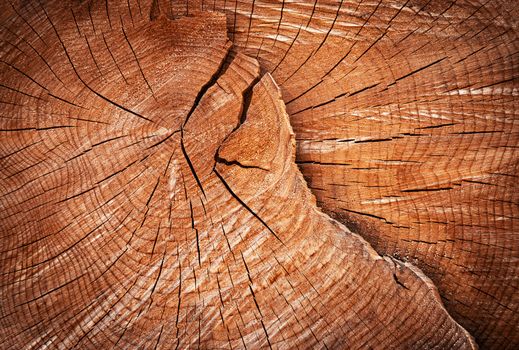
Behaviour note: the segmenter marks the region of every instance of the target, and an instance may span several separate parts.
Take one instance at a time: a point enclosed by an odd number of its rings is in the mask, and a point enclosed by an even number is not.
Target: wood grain
[[[413,265],[377,253],[360,237],[320,211],[295,162],[295,141],[279,88],[270,73],[262,72],[256,59],[232,51],[224,15],[185,10],[189,16],[171,20],[159,4],[128,3],[127,7],[95,2],[83,4],[52,2],[5,5],[1,45],[0,96],[2,112],[0,123],[1,200],[0,340],[5,348],[150,348],[431,348],[476,349],[473,338],[448,315],[432,282]]]
[[[518,160],[519,133],[517,92],[519,71],[517,1],[343,1],[322,0],[301,2],[266,0],[238,1],[203,1],[204,9],[225,12],[230,35],[236,50],[257,58],[263,70],[270,72],[280,86],[297,140],[297,161],[320,207],[368,240],[377,251],[416,264],[435,282],[450,313],[473,334],[483,348],[502,349],[519,347],[519,239],[517,233],[519,213]],[[183,14],[182,2],[174,1],[179,16]]]

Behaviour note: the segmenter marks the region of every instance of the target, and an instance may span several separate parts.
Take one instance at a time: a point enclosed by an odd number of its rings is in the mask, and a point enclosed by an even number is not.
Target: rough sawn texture
[[[278,87],[269,73],[261,74],[257,61],[244,55],[231,53],[223,15],[197,13],[171,22],[160,15],[151,22],[147,17],[153,8],[130,6],[125,16],[109,16],[108,7],[94,2],[64,10],[54,3],[7,8],[4,14],[1,48],[3,65],[0,72],[2,113],[0,121],[1,200],[0,342],[7,348],[254,348],[265,347],[288,348],[475,348],[472,337],[448,315],[432,282],[414,267],[387,257],[383,259],[361,238],[320,212],[296,165],[294,138]]]

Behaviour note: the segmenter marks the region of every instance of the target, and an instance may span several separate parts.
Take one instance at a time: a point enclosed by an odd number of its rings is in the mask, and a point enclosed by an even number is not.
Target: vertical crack
[[[192,204],[192,203],[191,199],[189,203],[190,207],[191,221],[191,227],[193,231],[194,229],[196,236],[196,241],[198,258],[199,266],[201,266],[200,243],[199,245],[199,234],[198,230],[195,226],[194,216]]]

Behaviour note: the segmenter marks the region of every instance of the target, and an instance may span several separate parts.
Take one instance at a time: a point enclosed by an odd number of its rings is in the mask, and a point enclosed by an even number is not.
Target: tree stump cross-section
[[[100,2],[64,4],[60,2],[2,4],[0,92],[1,231],[0,312],[0,341],[8,348],[384,348],[476,348],[473,338],[448,314],[433,283],[416,266],[376,253],[364,239],[321,212],[296,163],[296,142],[278,80],[250,54],[233,45],[228,36],[229,18],[222,13],[197,11],[197,5],[172,19],[182,5],[168,7],[162,2],[115,4]]]

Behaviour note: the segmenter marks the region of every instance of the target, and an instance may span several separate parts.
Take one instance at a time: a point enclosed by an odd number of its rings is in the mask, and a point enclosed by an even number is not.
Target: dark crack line
[[[447,58],[448,57],[443,57],[443,58],[436,60],[424,66],[402,76],[396,79],[395,80],[394,82],[388,85],[388,86],[392,86],[393,85],[397,82],[422,71],[436,64],[441,62]]]
[[[82,34],[80,29],[79,26],[77,19],[74,12],[73,8],[70,9],[74,22],[75,26],[77,30],[79,36],[83,35]]]
[[[247,34],[246,38],[245,47],[249,46],[248,45],[249,38],[251,30],[253,15],[254,17],[255,4],[255,0],[252,0],[252,5],[250,14],[249,18]]]
[[[17,16],[21,18],[24,22],[37,36],[45,45],[46,46],[48,46],[41,36],[27,20],[19,13],[11,2],[11,1],[8,0],[9,5],[10,5]]]
[[[177,339],[175,350],[178,349],[180,343],[179,332],[180,329],[179,324],[179,319],[181,302],[182,278],[182,273],[181,260],[180,258],[178,244],[177,247],[177,254],[178,258],[179,278],[179,282],[177,300],[178,300],[177,307],[177,311],[175,324],[176,328],[176,334],[175,336]]]
[[[187,124],[190,118],[198,106],[201,100],[206,93],[217,81],[220,76],[224,74],[227,68],[226,63],[229,58],[231,54],[231,46],[229,46],[226,53],[219,66],[217,70],[211,77],[208,82],[204,84],[198,93],[181,127],[183,133],[184,128]]]
[[[410,290],[410,288],[408,287],[399,280],[395,273],[393,273],[393,277],[396,283],[403,288],[407,290]]]
[[[213,171],[215,174],[219,179],[224,186],[234,198],[262,224],[277,240],[283,244],[284,244],[282,240],[279,237],[269,226],[264,220],[245,203],[231,188],[225,180],[214,167]]]
[[[341,208],[342,210],[356,214],[361,215],[362,215],[370,217],[381,220],[386,223],[389,224],[393,224],[393,223],[382,217],[367,213],[365,213],[348,209],[344,208]]]
[[[203,97],[210,88],[215,85],[219,77],[225,73],[227,67],[225,63],[228,59],[231,53],[230,46],[229,46],[226,53],[219,66],[217,70],[211,77],[208,82],[204,84],[198,93],[180,129],[181,138],[180,142],[181,148],[182,153],[198,186],[203,194],[204,198],[207,198],[201,182],[197,174],[193,164],[189,156],[185,146],[184,139],[184,129],[192,115],[196,109],[199,105]]]
[[[106,47],[108,52],[112,59],[117,69],[121,75],[125,83],[128,85],[128,81],[126,79],[115,58],[109,47],[105,37],[103,33],[102,35],[103,41]]]
[[[173,131],[163,139],[148,147],[147,149],[150,149],[155,147],[165,142],[177,133],[178,133],[182,130],[178,129],[180,130],[175,130]]]
[[[90,21],[92,28],[93,31],[95,35],[97,34],[95,28],[93,19],[92,14],[92,7],[93,3],[91,0],[88,5],[88,12]]]
[[[24,72],[15,66],[1,59],[0,60],[0,61],[12,69],[24,76],[38,86],[47,92],[49,92],[49,89]]]
[[[427,192],[444,191],[453,189],[453,187],[449,186],[447,187],[429,188],[424,188],[408,189],[404,189],[400,191],[402,192],[408,193],[423,192]]]
[[[31,43],[24,38],[19,36],[7,27],[3,26],[1,27],[10,33],[18,39],[19,39],[30,47],[32,50],[42,61],[48,68],[52,73],[57,80],[61,83],[63,87],[69,91],[70,91],[69,87],[61,80],[55,72],[47,61],[34,47]],[[23,51],[23,50],[19,49],[17,45],[11,43],[11,45],[12,45],[25,54],[29,57],[28,54]]]
[[[259,312],[260,318],[260,322],[264,331],[268,344],[270,349],[272,349],[270,338],[265,325],[263,321],[263,314],[257,300],[253,287],[253,282],[252,277],[250,273],[250,271],[244,257],[243,253],[241,253],[242,260],[246,269],[249,282],[249,289],[253,298],[254,303],[258,312]]]
[[[41,97],[33,95],[30,94],[17,89],[12,87],[10,87],[0,83],[0,87],[1,87],[14,92],[39,100],[43,101],[43,99]]]
[[[75,107],[83,109],[87,109],[87,108],[80,105],[74,103],[65,99],[55,95],[49,92],[48,95],[58,100],[71,105]],[[98,123],[105,123],[103,122],[95,121]]]
[[[200,251],[199,234],[198,228],[195,226],[195,222],[193,210],[192,202],[191,200],[189,201],[191,220],[191,227],[193,231],[195,231],[196,238],[197,254],[199,265],[200,267],[201,265],[201,255]]]
[[[146,77],[142,68],[139,61],[135,51],[128,38],[125,29],[124,31],[124,26],[121,22],[121,26],[124,37],[130,48],[134,58],[136,62],[140,72],[148,88],[151,92],[154,99],[157,101],[156,96],[155,98],[154,92]]]
[[[294,44],[297,40],[302,28],[302,25],[301,25],[298,30],[297,34],[296,35],[292,41],[289,47],[285,52],[283,56],[279,62],[277,63],[276,67],[272,70],[271,74],[274,74],[278,67],[283,63]]]
[[[88,40],[88,37],[85,35],[84,37],[90,54],[95,65],[100,75],[100,76],[104,78],[103,74],[102,73],[99,65],[95,57],[92,49]]]
[[[117,107],[122,110],[131,114],[139,118],[147,121],[152,122],[152,120],[121,105],[109,99],[93,89],[87,84],[79,74],[61,38],[54,24],[48,15],[45,9],[42,6],[42,8],[58,39],[70,64],[71,64],[73,70],[78,78],[88,90],[89,90],[97,96],[109,103]]]
[[[256,77],[244,91],[243,90],[242,97],[242,109],[239,122],[237,126],[233,131],[233,132],[237,130],[246,120],[247,115],[252,99],[253,89],[256,84],[260,81],[263,76],[261,76],[263,75]]]
[[[247,165],[243,164],[237,160],[235,160],[229,161],[223,158],[222,158],[216,154],[215,159],[218,163],[220,163],[224,164],[228,166],[237,166],[241,168],[248,169],[256,169],[265,171],[269,172],[269,169],[260,166],[254,165]]]
[[[183,138],[181,138],[181,150],[185,159],[196,182],[201,191],[204,196],[206,199],[206,195],[201,182],[192,163],[188,154],[185,148]]]

